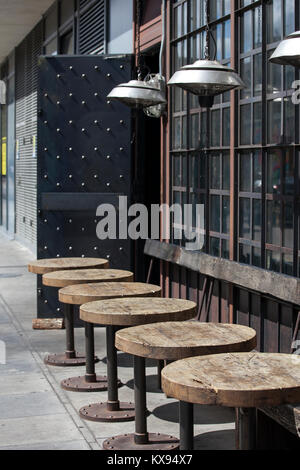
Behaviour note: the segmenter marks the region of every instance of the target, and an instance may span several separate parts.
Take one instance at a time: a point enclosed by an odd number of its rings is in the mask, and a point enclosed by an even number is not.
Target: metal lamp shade
[[[214,96],[233,89],[244,88],[245,86],[238,74],[232,69],[219,63],[218,61],[206,60],[197,60],[194,64],[185,66],[173,74],[168,83],[169,86],[177,86],[194,94],[200,96]]]
[[[275,50],[269,60],[274,63],[282,65],[292,65],[300,68],[300,31],[298,31],[293,33],[288,36],[282,41],[280,43]]]
[[[141,80],[132,80],[127,83],[120,84],[111,91],[107,97],[109,99],[115,100],[119,101],[128,106],[135,107],[147,107],[156,105],[166,103],[166,99],[163,92],[159,89],[151,86],[146,82]]]

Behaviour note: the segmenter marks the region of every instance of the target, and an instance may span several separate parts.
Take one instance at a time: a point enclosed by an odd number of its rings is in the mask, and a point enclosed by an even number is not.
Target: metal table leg
[[[117,376],[117,351],[115,347],[115,338],[116,326],[107,326],[106,331],[107,363],[107,379],[108,399],[106,403],[95,403],[81,408],[79,412],[82,418],[89,420],[103,422],[117,422],[133,420],[135,415],[134,407],[133,403],[119,402],[118,395],[118,388],[119,384]]]
[[[97,359],[94,352],[94,325],[91,323],[85,322],[85,335],[86,357],[86,372],[85,376],[81,376],[68,378],[61,381],[61,387],[66,390],[71,391],[82,392],[86,392],[103,391],[107,390],[107,376],[102,376],[96,375],[95,370],[95,363]]]
[[[239,408],[238,412],[238,416],[239,424],[238,422],[239,434],[239,450],[256,450],[256,408]]]
[[[145,365],[145,359],[134,355],[134,378],[135,400],[136,413],[135,414],[135,433],[122,435],[107,439],[103,444],[103,448],[109,450],[176,450],[179,446],[178,439],[172,436],[156,433],[148,433],[147,428],[146,388]]]
[[[180,434],[180,450],[192,450],[193,448],[193,408],[193,404],[181,401],[179,403],[179,412]]]
[[[74,343],[74,306],[67,304],[63,304],[64,310],[65,323],[66,335],[66,350],[64,354],[50,354],[45,357],[44,362],[49,365],[62,366],[80,366],[85,365],[86,360],[84,354],[76,354]]]

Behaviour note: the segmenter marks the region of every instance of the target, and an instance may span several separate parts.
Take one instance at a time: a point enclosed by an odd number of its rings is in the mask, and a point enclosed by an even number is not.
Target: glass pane
[[[250,11],[246,11],[241,18],[241,53],[246,52],[252,49],[252,20],[251,22],[252,12]]]
[[[203,147],[207,147],[207,113],[206,111],[200,113],[200,146]]]
[[[273,63],[268,60],[267,63],[267,93],[271,94],[272,93],[277,93],[281,91],[281,78],[282,66],[278,64]],[[274,50],[268,52],[268,59],[269,59],[272,54],[273,54]]]
[[[292,276],[293,274],[293,258],[292,254],[284,254],[283,257],[282,273]]]
[[[261,152],[257,151],[253,153],[253,191],[256,192],[261,192],[262,186],[262,156]]]
[[[285,134],[286,142],[290,143],[295,141],[295,106],[292,102],[291,99],[286,100],[288,101],[284,101],[285,111]]]
[[[214,237],[210,237],[210,254],[213,256],[220,256],[220,241],[219,239]]]
[[[295,79],[295,67],[291,66],[286,66],[284,67],[285,85],[285,89],[292,89],[292,85]]]
[[[199,177],[199,188],[201,189],[205,189],[206,187],[207,182],[206,175],[206,159],[205,154],[201,153],[199,158],[200,158],[199,162],[200,166]]]
[[[261,250],[258,248],[254,248],[253,246],[252,251],[252,265],[259,267],[261,267]]]
[[[241,154],[240,157],[240,191],[249,192],[251,191],[251,154],[247,153],[248,154]]]
[[[267,250],[266,253],[266,259],[267,269],[274,271],[280,272],[280,253]]]
[[[253,144],[260,144],[262,139],[262,103],[254,103],[253,106]]]
[[[220,197],[215,195],[211,195],[210,200],[211,204],[210,217],[210,230],[216,232],[220,232]]]
[[[223,159],[222,178],[222,189],[227,190],[231,189],[230,188],[230,158],[229,154],[223,154]]]
[[[74,8],[74,2],[69,0],[63,0],[63,1],[60,5],[60,22],[61,26],[63,24],[72,17]]]
[[[57,38],[56,38],[52,40],[45,46],[45,54],[48,55],[56,55],[57,53]]]
[[[199,144],[199,115],[198,113],[196,114],[191,115],[191,147],[194,148],[198,148]]]
[[[182,148],[185,149],[187,148],[187,116],[183,116],[182,119]]]
[[[244,105],[240,107],[240,114],[241,118],[240,121],[241,131],[240,129],[241,134],[240,135],[241,145],[246,145],[251,143],[251,106],[249,103],[248,105]]]
[[[190,186],[194,188],[198,188],[198,184],[199,164],[199,157],[195,155],[192,155],[190,161]]]
[[[210,158],[210,187],[213,189],[220,189],[220,155],[211,155]]]
[[[69,55],[74,53],[74,45],[73,32],[71,32],[65,35],[60,38],[60,48],[61,54],[67,54]]]
[[[221,256],[224,258],[229,259],[229,240],[222,240],[221,244],[222,248],[222,252]]]
[[[242,263],[246,264],[250,264],[250,246],[246,245],[240,244],[239,249],[239,261]]]
[[[267,193],[280,193],[281,189],[281,151],[275,151],[268,154],[267,159]]]
[[[262,54],[256,54],[254,57],[254,72],[253,70],[254,76],[254,96],[258,96],[262,94]]]
[[[250,199],[248,198],[240,198],[239,201],[240,210],[239,213],[239,235],[241,238],[245,238],[250,239]]]
[[[174,156],[173,159],[173,186],[181,186],[181,173],[180,160],[180,156]]]
[[[279,101],[273,100],[275,101],[269,101],[267,104],[268,126],[268,143],[280,143],[281,139],[281,98]]]
[[[187,158],[184,154],[184,156],[182,156],[182,186],[187,186]]]
[[[258,241],[262,240],[261,239],[261,201],[259,200],[253,199],[253,218],[252,225],[253,223],[252,230],[252,236],[253,240]]]
[[[293,248],[294,239],[293,235],[294,225],[294,206],[292,202],[287,202],[283,204],[283,246],[284,246],[288,248]]]
[[[267,201],[267,243],[275,245],[281,245],[281,236],[280,217],[281,213],[280,206],[280,201]]]
[[[182,8],[180,4],[174,11],[175,18],[174,25],[174,31],[175,37],[180,37],[182,34]]]
[[[230,108],[226,108],[222,110],[223,115],[222,119],[223,131],[223,146],[230,146]]]
[[[45,39],[49,38],[52,34],[57,31],[57,11],[56,4],[55,6],[47,16],[45,20]]]
[[[251,96],[251,57],[248,57],[241,60],[241,77],[244,82],[246,86],[245,88],[241,90],[241,98],[250,98]]]
[[[283,190],[284,194],[289,195],[293,195],[295,190],[294,189],[294,170],[295,172],[293,153],[292,149],[290,150],[286,150],[283,169],[284,186]]]
[[[262,43],[262,7],[260,6],[254,10],[254,48],[258,48],[261,47]]]
[[[295,14],[294,16],[295,8],[295,4],[294,0],[285,0],[285,14],[284,18],[285,22],[285,26],[284,35],[287,35],[295,31]]]
[[[276,42],[281,40],[281,30],[282,8],[282,4],[281,0],[273,0],[267,4],[267,12],[266,16],[267,20],[267,42],[270,43]]]
[[[219,110],[215,110],[211,112],[211,117],[212,127],[211,134],[212,132],[211,139],[211,145],[214,147],[219,147],[220,145],[220,112]]]
[[[181,121],[179,117],[173,119],[173,149],[179,149],[181,145],[180,139],[181,137]]]
[[[223,196],[222,201],[222,233],[229,234],[230,226],[230,198],[227,196]]]
[[[223,2],[219,0],[210,0],[209,4],[210,6],[210,18],[212,21],[221,17],[222,15],[222,4]]]
[[[229,20],[225,22],[224,21],[223,32],[224,36],[223,41],[223,59],[229,59],[231,56],[231,43],[230,45],[231,37],[231,27],[230,20]]]

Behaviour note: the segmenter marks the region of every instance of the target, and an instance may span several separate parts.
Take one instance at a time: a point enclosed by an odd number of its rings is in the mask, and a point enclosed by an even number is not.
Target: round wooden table
[[[42,281],[44,285],[57,288],[67,287],[68,286],[77,284],[101,282],[114,282],[121,281],[126,282],[133,281],[133,272],[114,269],[81,269],[77,270],[64,270],[47,273],[42,276]],[[76,354],[74,343],[74,320],[73,316],[74,310],[74,305],[64,303],[64,311],[66,334],[66,350],[64,354],[53,354],[46,356],[45,361],[46,364],[58,366],[80,366],[86,364],[85,356],[81,354]],[[98,361],[96,357],[94,361]]]
[[[42,259],[33,261],[28,264],[28,271],[35,274],[42,275],[50,272],[62,270],[77,269],[100,268],[109,268],[109,263],[107,260],[99,258],[92,258],[72,257],[69,258],[58,258]]]
[[[168,299],[156,297],[152,298],[138,297],[130,298],[106,300],[88,303],[81,306],[80,311],[80,318],[86,322],[95,324],[106,325],[107,369],[108,391],[108,401],[105,403],[96,403],[85,406],[80,409],[80,416],[89,420],[106,422],[105,421],[113,422],[128,421],[134,419],[135,413],[133,404],[129,403],[119,402],[118,395],[117,362],[117,351],[115,345],[115,338],[116,330],[126,326],[139,325],[144,325],[158,321],[185,320],[193,318],[196,313],[196,305],[194,302],[178,299]]]
[[[145,358],[160,359],[172,361],[192,356],[212,354],[234,351],[251,351],[256,345],[256,332],[252,329],[245,326],[227,324],[188,322],[164,322],[124,329],[116,333],[116,347],[122,351],[133,355],[134,359],[135,405],[136,410],[135,433],[117,436],[104,442],[103,447],[107,449],[118,450],[133,449],[142,450],[156,450],[169,449],[170,437],[166,436],[166,443],[162,442],[162,434],[147,433],[146,410],[146,395]],[[193,433],[193,406],[189,404],[180,408],[181,424],[181,445],[192,449]],[[177,447],[179,443],[177,439],[170,444]]]
[[[151,297],[160,296],[161,292],[161,288],[155,285],[137,282],[100,282],[102,283],[79,284],[66,287],[59,290],[59,302],[72,305],[81,305],[89,302],[106,299],[136,297]],[[84,392],[102,391],[107,390],[107,376],[96,376],[95,370],[94,351],[94,324],[90,322],[84,322],[85,326],[86,362],[86,374],[83,376],[69,378],[62,380],[61,384],[62,388],[69,391]],[[121,385],[120,380],[117,384]]]
[[[167,396],[176,398],[182,402],[190,404],[194,403],[206,405],[215,405],[239,408],[239,417],[240,449],[245,450],[255,449],[256,438],[255,433],[256,423],[255,416],[256,408],[300,402],[300,359],[298,355],[252,352],[250,353],[239,353],[212,355],[204,357],[194,357],[181,360],[168,365],[162,370],[162,383],[163,389]]]

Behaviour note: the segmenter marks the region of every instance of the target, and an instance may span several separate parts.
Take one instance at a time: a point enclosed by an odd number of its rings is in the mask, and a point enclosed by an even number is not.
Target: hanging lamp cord
[[[137,72],[138,80],[142,79],[141,61],[140,42],[140,34],[141,14],[141,0],[136,0],[136,26],[137,46]]]
[[[209,60],[209,37],[210,33],[209,26],[209,13],[208,0],[205,1],[205,6],[206,24],[206,31],[205,50],[205,59]]]

